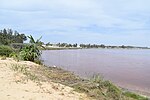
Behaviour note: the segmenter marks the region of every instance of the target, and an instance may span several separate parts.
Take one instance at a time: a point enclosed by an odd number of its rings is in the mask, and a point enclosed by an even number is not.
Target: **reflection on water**
[[[79,75],[85,77],[89,77],[94,74],[97,73],[102,74],[105,78],[110,80],[114,82],[123,87],[127,87],[129,89],[138,90],[142,90],[146,92],[150,92],[150,50],[135,50],[115,49],[82,49],[80,50],[59,50],[43,51],[42,55],[42,59],[43,59],[45,64],[51,66],[55,65],[74,72]]]

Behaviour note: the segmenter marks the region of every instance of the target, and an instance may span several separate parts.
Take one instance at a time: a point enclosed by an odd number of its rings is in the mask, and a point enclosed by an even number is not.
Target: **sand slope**
[[[18,63],[13,60],[9,59],[5,60],[0,60],[0,100],[87,100],[87,99],[85,94],[78,93],[73,91],[73,89],[69,87],[57,83],[49,82],[40,82],[40,86],[39,83],[29,80],[23,80],[25,76],[21,73],[13,71],[11,68],[11,67],[13,63]],[[19,63],[21,63],[20,61]],[[32,64],[31,62],[30,64]]]

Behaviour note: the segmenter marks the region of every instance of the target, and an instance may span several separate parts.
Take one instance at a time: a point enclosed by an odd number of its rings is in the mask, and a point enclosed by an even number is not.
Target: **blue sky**
[[[57,42],[80,43],[91,43],[111,45],[125,45],[146,46],[150,46],[150,0],[0,0],[0,29],[7,28],[11,28],[20,32],[28,35],[32,35],[36,38],[43,36],[42,41],[55,43]]]

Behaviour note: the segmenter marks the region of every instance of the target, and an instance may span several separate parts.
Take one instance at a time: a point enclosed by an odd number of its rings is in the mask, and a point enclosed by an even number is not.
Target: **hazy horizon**
[[[21,33],[25,33],[27,35],[33,35],[36,39],[43,35],[42,41],[46,43],[48,42],[55,43],[61,42],[72,43],[79,43],[77,44],[84,43],[96,44],[115,45],[124,45],[135,46],[150,47],[150,1],[148,0],[90,0],[34,0],[10,0],[1,0],[0,7],[0,29],[6,28],[10,28],[17,31]]]

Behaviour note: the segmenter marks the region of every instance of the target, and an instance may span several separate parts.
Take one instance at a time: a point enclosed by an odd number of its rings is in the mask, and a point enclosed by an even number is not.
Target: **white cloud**
[[[39,33],[37,34],[44,33],[54,35],[56,34],[71,37],[71,35],[76,35],[76,37],[85,36],[85,38],[89,38],[96,37],[97,39],[101,37],[112,40],[112,42],[117,41],[115,40],[119,38],[113,38],[118,37],[130,41],[131,39],[136,42],[136,39],[133,39],[133,35],[138,40],[141,36],[143,41],[147,39],[145,35],[149,34],[150,30],[148,30],[150,26],[149,22],[150,14],[150,0],[10,0],[1,0],[0,7],[0,19],[1,23],[0,26],[1,28],[6,27],[13,28],[20,31],[31,33]],[[90,41],[95,41],[95,38],[94,39]],[[127,38],[122,38],[125,36]],[[137,36],[134,34],[138,34]],[[147,41],[147,45],[149,45]]]

